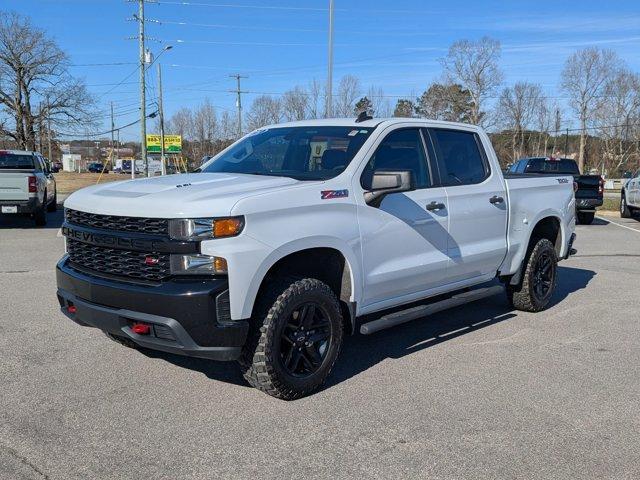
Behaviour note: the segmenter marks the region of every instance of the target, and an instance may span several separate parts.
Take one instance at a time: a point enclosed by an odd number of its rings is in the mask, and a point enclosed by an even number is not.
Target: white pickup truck
[[[321,120],[274,125],[252,132],[204,164],[199,173],[120,182],[86,188],[70,196],[65,203],[66,254],[57,265],[57,294],[62,312],[81,325],[99,328],[119,343],[217,360],[238,360],[249,384],[282,399],[296,399],[315,390],[325,381],[337,358],[344,334],[369,333],[505,289],[516,309],[537,312],[547,307],[557,282],[557,262],[573,253],[575,202],[571,175],[502,174],[488,136],[476,126],[414,119],[359,119]]]
[[[34,219],[37,226],[44,226],[46,222],[46,213],[55,211],[57,207],[56,183],[51,172],[49,163],[38,152],[14,150],[0,150],[0,215],[31,215]]]

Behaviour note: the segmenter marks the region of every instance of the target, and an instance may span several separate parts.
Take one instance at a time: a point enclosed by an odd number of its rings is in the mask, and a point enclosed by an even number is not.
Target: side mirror
[[[415,189],[413,174],[410,170],[400,170],[394,171],[388,170],[375,170],[372,176],[370,190],[365,193],[365,201],[369,206],[378,207],[386,194],[410,191]]]

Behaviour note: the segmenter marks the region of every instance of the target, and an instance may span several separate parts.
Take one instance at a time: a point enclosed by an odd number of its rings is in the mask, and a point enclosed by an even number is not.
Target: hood
[[[294,187],[304,183],[291,178],[227,173],[196,173],[194,174],[181,174],[150,178],[107,183],[85,188],[74,193],[64,203],[64,207],[92,213],[111,215],[159,218],[185,218],[208,217],[229,215],[233,206],[241,199],[279,189]]]

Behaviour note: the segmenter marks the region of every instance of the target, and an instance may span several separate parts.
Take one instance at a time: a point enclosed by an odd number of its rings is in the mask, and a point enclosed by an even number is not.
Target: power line
[[[112,63],[96,63],[74,64],[70,64],[69,67],[83,67],[102,66],[115,66],[130,65],[134,65],[137,63],[133,62],[116,62]]]
[[[272,32],[289,32],[312,33],[321,33],[325,30],[315,29],[289,28],[259,27],[260,26],[245,26],[225,24],[208,24],[179,21],[154,20],[154,23],[163,24],[185,26],[190,26],[208,28],[243,30],[274,31]]]
[[[277,6],[265,5],[228,4],[217,3],[216,4],[200,2],[180,1],[158,1],[154,3],[161,4],[172,5],[205,7],[224,8],[253,9],[296,11],[308,11],[323,12],[328,10],[324,8],[306,7]]]
[[[207,44],[229,46],[253,46],[276,47],[286,46],[295,47],[324,47],[324,44],[311,44],[307,43],[285,42],[281,43],[273,42],[232,42],[222,41],[200,40],[194,40],[176,39],[171,41],[182,44],[186,43],[201,44]],[[356,45],[339,45],[344,46],[352,47]]]

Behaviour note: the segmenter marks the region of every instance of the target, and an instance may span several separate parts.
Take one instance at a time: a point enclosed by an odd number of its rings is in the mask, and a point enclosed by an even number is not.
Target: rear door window
[[[430,135],[438,162],[441,184],[445,186],[451,186],[475,184],[483,182],[489,176],[489,167],[484,153],[481,149],[480,141],[475,133],[463,131],[446,129],[429,129]]]

